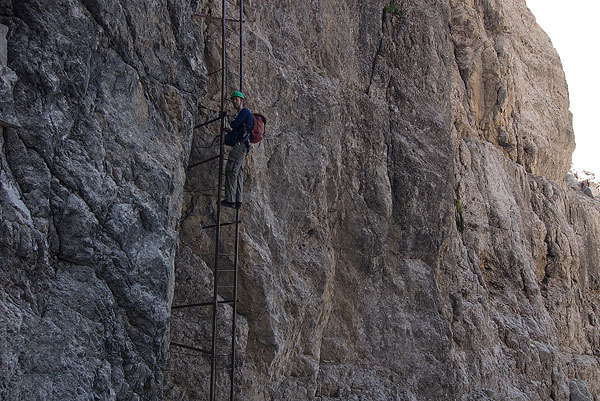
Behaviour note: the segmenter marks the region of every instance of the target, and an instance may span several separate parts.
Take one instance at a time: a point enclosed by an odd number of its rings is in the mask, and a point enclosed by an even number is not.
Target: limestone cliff
[[[273,2],[246,0],[246,87],[251,109],[262,111],[269,119],[267,139],[248,158],[241,255],[240,332],[240,400],[598,400],[600,396],[600,348],[599,311],[600,203],[563,185],[574,144],[566,85],[558,56],[522,0],[441,0]],[[210,289],[210,235],[199,228],[215,209],[203,190],[212,183],[213,170],[186,167],[201,157],[208,130],[192,128],[208,115],[219,93],[208,73],[218,61],[218,26],[209,18],[191,18],[194,11],[219,15],[215,2],[168,0],[157,2],[101,0],[0,1],[0,24],[7,26],[7,65],[2,71],[0,158],[0,312],[0,398],[10,400],[192,400],[206,398],[208,360],[169,349],[169,336],[201,335],[207,327],[202,315],[183,320],[170,310],[172,302],[201,299]]]

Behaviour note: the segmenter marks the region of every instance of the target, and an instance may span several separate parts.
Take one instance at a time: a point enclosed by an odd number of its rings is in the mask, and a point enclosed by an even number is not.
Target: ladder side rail
[[[243,35],[243,0],[239,0],[239,33],[240,31],[239,38],[240,39],[239,46],[239,60],[240,64],[239,73],[239,90],[243,92]]]
[[[231,363],[232,369],[230,373],[230,401],[234,401],[235,389],[235,375],[236,353],[237,310],[238,296],[237,288],[238,280],[239,243],[239,231],[240,209],[236,209],[235,241],[234,246],[233,286],[232,323],[231,333],[232,337],[231,342]],[[239,0],[239,86],[239,90],[243,92],[243,49],[243,24],[244,20],[243,15],[243,0]]]
[[[237,309],[238,297],[237,289],[238,279],[239,226],[240,216],[240,209],[238,208],[236,212],[235,239],[234,245],[233,288],[232,321],[231,358],[231,363],[232,369],[230,373],[230,401],[234,401],[235,389],[235,374],[236,352]],[[239,0],[239,90],[243,92],[243,0]]]
[[[230,394],[230,401],[234,401],[235,387],[234,389],[235,381],[236,346],[237,316],[237,306],[238,300],[237,298],[238,294],[237,290],[238,280],[238,261],[239,239],[239,225],[240,209],[236,209],[236,221],[239,221],[235,226],[234,258],[233,275],[232,313],[231,344],[231,365],[233,368],[230,373],[230,383],[231,387]]]
[[[220,112],[221,110],[219,149],[220,149],[218,186],[217,193],[217,214],[216,218],[217,222],[215,240],[215,247],[214,268],[212,317],[211,362],[210,393],[210,401],[215,401],[216,388],[216,380],[217,328],[218,299],[219,261],[219,248],[221,225],[221,207],[223,178],[224,158],[224,139],[225,119],[224,115],[225,109],[225,93],[227,69],[226,58],[226,0],[222,0],[221,31],[221,96]]]

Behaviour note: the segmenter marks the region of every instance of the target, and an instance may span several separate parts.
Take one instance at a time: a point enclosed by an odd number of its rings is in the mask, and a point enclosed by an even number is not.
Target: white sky
[[[595,173],[596,177],[600,177],[600,155],[596,154],[600,146],[600,98],[600,0],[526,0],[529,8],[533,13],[538,23],[548,35],[561,58],[569,89],[570,109],[573,115],[573,120],[576,145],[576,149],[573,155],[573,166],[589,170]]]

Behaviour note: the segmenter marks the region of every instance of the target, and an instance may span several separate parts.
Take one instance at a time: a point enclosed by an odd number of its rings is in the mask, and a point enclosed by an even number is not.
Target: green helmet
[[[236,90],[237,91],[233,91],[230,98],[233,99],[234,97],[238,97],[242,99],[246,99],[245,98],[244,94],[240,91]]]

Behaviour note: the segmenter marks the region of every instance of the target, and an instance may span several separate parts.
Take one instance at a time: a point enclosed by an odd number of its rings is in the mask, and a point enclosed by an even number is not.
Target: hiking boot
[[[237,205],[235,202],[231,202],[224,200],[221,201],[221,206],[232,208],[236,208],[236,204]]]

